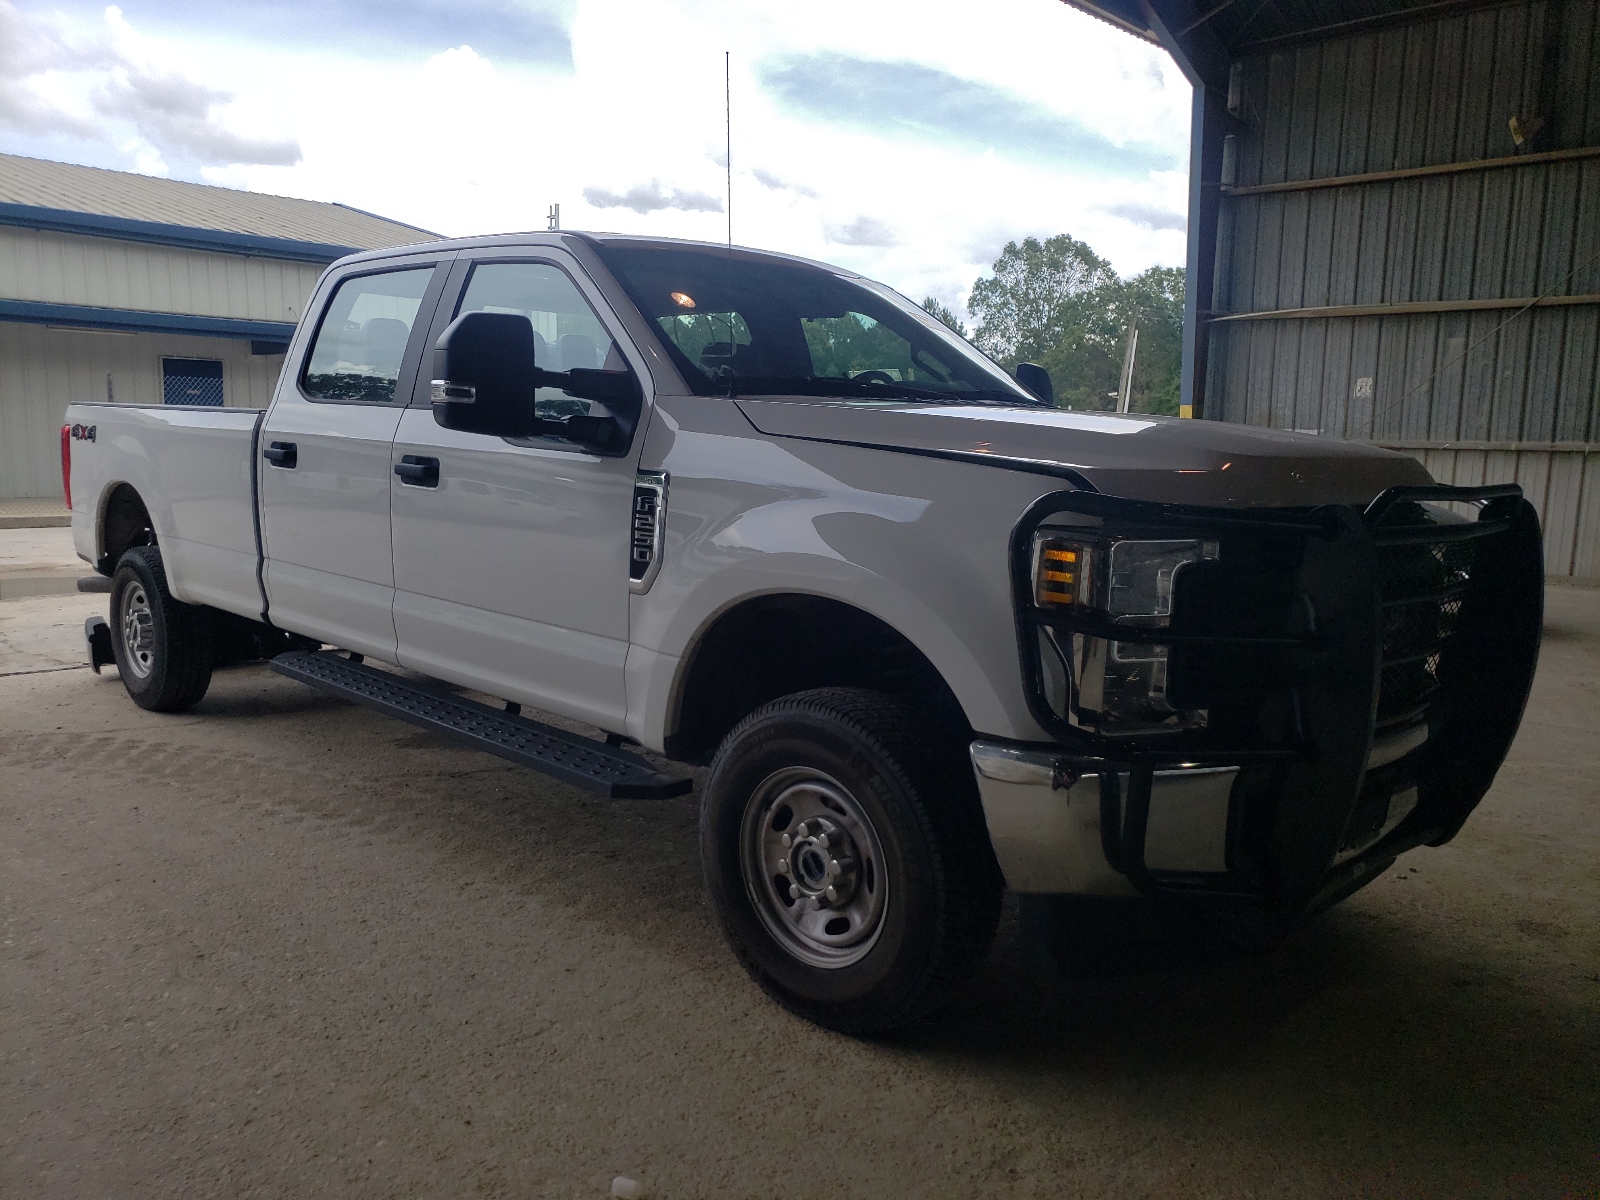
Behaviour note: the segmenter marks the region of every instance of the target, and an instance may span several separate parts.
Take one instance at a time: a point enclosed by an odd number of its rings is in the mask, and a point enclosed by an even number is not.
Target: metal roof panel
[[[370,248],[387,247],[437,237],[429,231],[343,205],[259,193],[11,155],[0,155],[0,203],[73,211],[130,220],[343,247]]]

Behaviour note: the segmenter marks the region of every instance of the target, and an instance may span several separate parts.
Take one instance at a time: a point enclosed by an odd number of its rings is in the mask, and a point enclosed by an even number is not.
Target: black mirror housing
[[[459,316],[441,335],[434,349],[432,396],[435,420],[445,428],[511,438],[541,436],[559,437],[604,453],[620,453],[626,446],[641,404],[639,386],[631,371],[575,368],[565,373],[545,371],[536,363],[534,333],[529,319],[521,315],[475,311]],[[579,414],[560,420],[539,417],[535,408],[535,393],[539,387],[558,388],[575,398],[598,401],[614,411],[611,415]]]
[[[1022,361],[1015,367],[1015,377],[1021,385],[1045,403],[1054,405],[1055,401],[1052,381],[1047,369],[1037,364]]]
[[[433,353],[433,395],[435,419],[446,428],[511,437],[531,435],[538,373],[531,322],[517,314],[470,312],[459,317],[441,334]]]

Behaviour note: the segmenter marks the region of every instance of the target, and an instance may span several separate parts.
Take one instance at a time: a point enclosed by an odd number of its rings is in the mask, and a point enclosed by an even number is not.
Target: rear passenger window
[[[331,401],[389,401],[393,398],[401,363],[422,299],[434,270],[430,267],[354,277],[341,281],[326,309],[301,380],[304,392],[312,398]]]

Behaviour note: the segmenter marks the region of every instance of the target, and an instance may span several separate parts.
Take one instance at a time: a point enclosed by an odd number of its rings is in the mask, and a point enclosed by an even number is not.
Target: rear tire
[[[759,987],[798,1016],[850,1035],[870,1035],[902,1027],[930,1011],[964,980],[986,952],[997,927],[1003,888],[970,772],[959,750],[927,740],[908,708],[881,694],[859,689],[831,688],[798,693],[770,703],[741,722],[719,747],[701,802],[701,854],[708,888],[729,945]]]
[[[136,704],[150,711],[175,712],[190,708],[202,698],[209,687],[213,664],[213,612],[208,607],[185,604],[171,597],[159,548],[150,545],[128,549],[119,561],[112,580],[110,626],[113,651],[123,685]]]

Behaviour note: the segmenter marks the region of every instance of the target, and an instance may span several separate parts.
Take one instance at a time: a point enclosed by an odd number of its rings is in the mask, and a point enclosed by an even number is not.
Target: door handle
[[[295,469],[297,465],[297,443],[274,441],[263,452],[263,457],[270,463],[275,466],[286,469]]]
[[[438,486],[440,464],[437,458],[412,455],[404,455],[399,463],[394,465],[393,471],[405,483],[415,486],[434,488]]]

